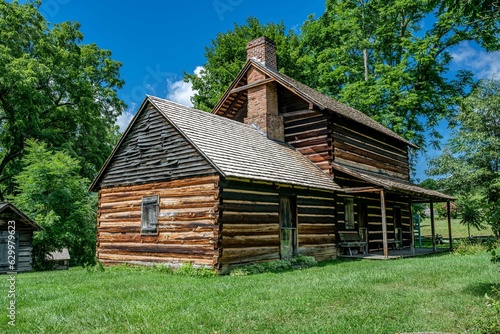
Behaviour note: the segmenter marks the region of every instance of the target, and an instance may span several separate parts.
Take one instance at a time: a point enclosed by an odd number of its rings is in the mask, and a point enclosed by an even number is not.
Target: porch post
[[[415,255],[415,244],[414,227],[413,210],[412,206],[413,200],[413,196],[410,196],[410,205],[409,209],[410,219],[411,240],[411,246],[410,244],[411,250],[411,254],[414,255]]]
[[[451,204],[449,200],[447,202],[447,211],[448,225],[449,243],[450,250],[453,250],[452,234],[451,223]]]
[[[381,211],[382,224],[383,240],[383,250],[384,258],[387,259],[388,257],[388,247],[387,228],[386,211],[385,200],[385,196],[384,189],[380,190]]]
[[[432,200],[430,202],[430,206],[431,224],[431,229],[432,239],[433,251],[436,252],[437,252],[437,248],[435,234],[435,230],[434,211],[434,204]]]

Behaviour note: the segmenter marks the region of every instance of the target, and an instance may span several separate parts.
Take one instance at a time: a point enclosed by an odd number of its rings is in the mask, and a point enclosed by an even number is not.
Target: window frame
[[[141,235],[158,235],[159,206],[160,200],[159,195],[152,195],[148,196],[143,196],[141,204]]]
[[[297,255],[298,251],[297,216],[298,212],[296,202],[296,196],[289,196],[283,195],[279,197],[279,213],[280,235],[280,259],[288,259],[293,257]],[[283,250],[285,245],[283,244],[285,233],[289,235],[288,237],[290,241],[291,253],[285,254],[284,255]],[[286,217],[284,212],[287,208]],[[289,220],[286,219],[288,216]]]

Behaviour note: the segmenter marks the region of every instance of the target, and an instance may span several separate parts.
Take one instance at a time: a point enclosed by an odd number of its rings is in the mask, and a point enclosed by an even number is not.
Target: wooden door
[[[294,197],[285,196],[281,196],[280,199],[280,206],[279,204],[280,212],[279,216],[280,218],[281,231],[280,236],[280,255],[282,259],[291,258],[297,254],[297,230],[296,226],[297,218],[296,202]]]

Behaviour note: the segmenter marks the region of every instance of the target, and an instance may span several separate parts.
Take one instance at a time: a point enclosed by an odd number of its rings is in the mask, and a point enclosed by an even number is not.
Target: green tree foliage
[[[33,244],[35,267],[39,269],[44,266],[44,257],[49,252],[67,247],[75,264],[83,264],[93,261],[95,254],[96,228],[95,223],[96,219],[95,208],[97,204],[95,195],[87,192],[89,181],[78,174],[81,168],[78,160],[70,157],[66,152],[55,152],[47,148],[45,144],[34,141],[28,141],[26,145],[26,154],[22,160],[23,169],[15,178],[18,195],[12,199],[15,204],[43,227],[42,231],[35,233]]]
[[[457,194],[479,194],[483,197],[486,206],[485,217],[492,226],[494,232],[498,235],[500,220],[500,80],[486,80],[481,82],[468,98],[464,100],[454,120],[455,126],[450,139],[445,146],[442,155],[432,160],[427,174],[445,177],[443,181],[448,191]]]
[[[261,25],[257,19],[249,18],[246,25],[235,26],[234,30],[218,36],[206,50],[206,63],[200,76],[186,74],[184,79],[193,83],[193,88],[198,91],[194,98],[194,106],[206,110],[211,109],[243,65],[245,58],[245,44],[253,38],[264,35],[276,40],[278,48],[278,62],[281,71],[307,84],[364,112],[416,144],[423,147],[429,144],[438,146],[441,136],[435,128],[439,121],[455,112],[458,101],[466,95],[472,83],[472,72],[460,71],[450,80],[448,73],[451,60],[450,49],[468,41],[474,41],[489,51],[499,49],[500,23],[497,3],[486,0],[455,1],[403,0],[382,1],[378,0],[327,0],[325,13],[317,19],[311,17],[303,24],[301,36],[286,32],[283,24]],[[424,134],[429,129],[431,136],[427,139]]]
[[[193,99],[194,106],[199,109],[209,111],[214,107],[230,84],[238,74],[246,60],[246,45],[248,41],[264,35],[274,40],[277,46],[277,60],[281,71],[299,80],[302,76],[302,71],[297,65],[297,60],[299,56],[299,43],[298,36],[291,31],[287,32],[284,23],[274,24],[262,24],[255,18],[249,17],[245,25],[235,24],[234,30],[219,34],[205,50],[206,61],[200,75],[184,73],[184,80],[192,83],[193,87],[197,92]]]
[[[13,177],[20,171],[22,158],[25,152],[25,140],[36,139],[49,143],[52,147],[65,150],[80,161],[80,175],[91,178],[108,156],[116,139],[116,119],[122,112],[124,105],[115,92],[124,84],[119,78],[120,63],[112,60],[110,51],[101,49],[94,44],[82,44],[83,35],[79,30],[79,24],[75,22],[67,22],[50,26],[39,11],[40,1],[22,3],[0,0],[0,181],[0,199],[13,191]]]
[[[471,238],[471,227],[480,230],[485,228],[484,224],[484,218],[482,201],[483,199],[481,195],[475,194],[465,194],[460,196],[459,196],[457,200],[458,204],[458,212],[460,213],[461,217],[460,223],[467,226],[468,230],[468,237]]]
[[[473,15],[467,2],[448,3],[441,1],[415,0],[327,0],[325,13],[317,19],[311,18],[304,24],[302,43],[305,54],[300,60],[301,66],[305,66],[310,76],[307,81],[314,87],[366,113],[378,121],[420,146],[431,144],[437,145],[440,135],[435,129],[438,121],[453,112],[458,100],[464,95],[471,82],[472,74],[461,70],[454,79],[448,79],[446,75],[451,60],[450,49],[465,41],[475,41],[488,50],[499,49],[500,24],[498,18],[479,20],[477,15],[487,15],[487,9]],[[430,142],[426,142],[424,131],[430,129]]]

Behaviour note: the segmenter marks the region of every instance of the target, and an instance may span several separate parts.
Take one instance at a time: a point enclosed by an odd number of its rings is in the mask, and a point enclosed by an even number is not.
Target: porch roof
[[[453,201],[455,198],[434,190],[427,189],[416,185],[406,180],[400,179],[386,175],[370,172],[357,168],[336,163],[332,163],[333,169],[374,185],[381,187],[389,191],[398,192],[414,196],[420,199],[424,199],[438,201]]]

